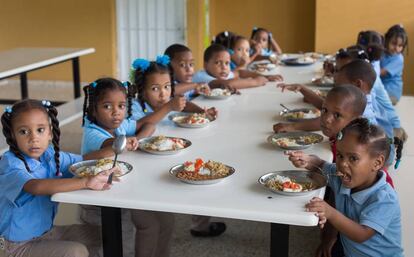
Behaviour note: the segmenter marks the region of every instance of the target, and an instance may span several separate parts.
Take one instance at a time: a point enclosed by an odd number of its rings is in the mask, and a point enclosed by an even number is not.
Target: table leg
[[[122,240],[122,236],[121,213],[121,209],[119,208],[105,207],[101,207],[102,228],[102,232],[103,252],[104,257],[123,257]]]
[[[289,225],[271,223],[271,230],[270,251],[270,257],[288,257],[289,255]]]
[[[74,88],[74,98],[78,98],[81,96],[80,81],[80,72],[79,57],[77,57],[72,59],[73,74]]]
[[[21,73],[20,76],[21,95],[21,99],[25,99],[28,98],[28,94],[27,77],[27,73]]]

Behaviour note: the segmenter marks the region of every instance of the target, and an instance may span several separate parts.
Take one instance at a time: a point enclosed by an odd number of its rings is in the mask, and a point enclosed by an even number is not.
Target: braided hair
[[[116,79],[107,77],[99,79],[83,87],[85,97],[83,107],[83,114],[82,127],[84,125],[86,117],[91,123],[96,123],[96,117],[97,104],[100,99],[109,91],[118,90],[122,91],[127,97],[127,119],[132,115],[132,100],[135,94],[135,90],[133,86],[128,82],[122,82]]]
[[[357,118],[349,123],[342,131],[340,134],[341,139],[345,134],[351,133],[357,135],[357,139],[358,143],[363,144],[368,146],[368,152],[373,156],[377,156],[383,154],[386,161],[390,155],[391,144],[395,144],[396,148],[396,161],[395,168],[397,168],[401,160],[402,154],[403,145],[403,141],[396,137],[393,139],[387,137],[383,129],[378,126],[370,124],[369,120],[365,118]]]
[[[146,86],[146,80],[147,76],[153,74],[157,73],[164,74],[169,74],[171,83],[171,97],[175,96],[174,95],[175,87],[175,83],[173,77],[173,72],[169,65],[163,65],[158,63],[154,61],[151,61],[146,69],[138,68],[133,71],[133,82],[134,90],[136,91],[135,95],[138,101],[142,108],[142,110],[145,110],[144,90]]]
[[[233,39],[236,35],[237,34],[229,31],[224,31],[219,33],[213,38],[212,42],[211,40],[211,45],[215,44],[219,44],[223,46],[227,49],[229,49],[231,48],[231,44]]]
[[[384,44],[386,48],[387,48],[390,42],[393,38],[401,38],[403,42],[403,52],[408,46],[408,37],[406,32],[402,25],[398,24],[397,25],[393,25],[393,26],[389,28],[385,35],[385,40]]]
[[[48,116],[50,120],[50,124],[52,128],[52,142],[54,149],[54,156],[56,167],[56,175],[60,175],[60,162],[59,158],[60,154],[60,149],[59,145],[60,137],[60,133],[59,122],[57,118],[58,110],[47,101],[42,101],[30,99],[25,99],[14,104],[9,112],[4,112],[1,118],[2,127],[3,135],[5,136],[7,144],[9,145],[9,150],[19,159],[23,162],[27,171],[31,173],[31,171],[22,153],[18,147],[15,139],[13,135],[13,120],[17,117],[22,113],[35,109],[41,110],[43,112]]]
[[[259,27],[259,28],[254,27],[252,31],[250,39],[254,39],[257,33],[263,32],[267,33],[268,37],[268,46],[267,50],[270,51],[274,51],[277,49],[272,49],[271,41],[272,39],[272,33],[266,29],[264,28]]]

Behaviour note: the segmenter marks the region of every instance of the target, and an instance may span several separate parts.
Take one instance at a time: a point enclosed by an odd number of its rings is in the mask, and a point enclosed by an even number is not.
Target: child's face
[[[146,82],[145,87],[143,93],[144,100],[155,110],[167,103],[171,97],[172,88],[171,84],[170,75],[167,73],[151,73],[146,78]]]
[[[205,61],[204,65],[205,69],[209,74],[217,79],[221,79],[226,80],[230,72],[230,56],[228,52],[226,51],[216,52],[206,63]]]
[[[96,106],[96,110],[95,117],[98,125],[108,131],[112,133],[114,129],[118,128],[124,120],[126,113],[126,97],[125,93],[120,90],[109,90],[104,92],[103,96],[97,101]]]
[[[368,146],[360,143],[357,140],[357,135],[351,132],[345,135],[342,139],[337,141],[337,154],[336,163],[338,172],[343,174],[342,182],[345,187],[353,189],[354,192],[368,188],[376,181],[377,171],[382,168],[384,161],[384,156],[380,155],[373,157],[369,152]]]
[[[233,49],[234,53],[231,57],[232,60],[237,64],[239,64],[242,59],[249,59],[250,50],[250,46],[249,41],[245,39],[242,39],[237,41]]]
[[[256,33],[253,39],[258,43],[260,44],[262,48],[268,48],[268,37],[269,37],[268,33],[264,31],[261,31]]]
[[[333,95],[328,95],[322,106],[321,113],[321,129],[324,135],[328,137],[334,137],[351,121],[356,118],[352,109],[352,105],[345,99],[335,94]]]
[[[192,77],[194,73],[194,59],[192,55],[192,52],[188,51],[186,52],[182,52],[175,55],[174,59],[172,59],[171,64],[172,67],[174,72],[174,76],[177,81],[183,83],[183,82],[187,83],[191,83],[192,81]]]
[[[49,117],[42,111],[38,109],[33,109],[21,113],[16,117],[13,120],[12,128],[13,136],[17,143],[17,146],[21,152],[30,157],[39,160],[40,156],[45,152],[48,147],[49,143],[52,138],[51,130],[49,122]]]
[[[397,54],[402,52],[404,47],[404,43],[402,38],[400,37],[393,37],[389,42],[389,43],[387,48],[390,54]]]

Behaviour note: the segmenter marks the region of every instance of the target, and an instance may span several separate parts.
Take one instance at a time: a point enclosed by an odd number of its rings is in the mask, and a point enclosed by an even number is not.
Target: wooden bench
[[[83,104],[84,98],[80,97],[63,104],[57,107],[58,113],[58,118],[60,123],[60,127],[61,127],[81,117],[83,112]],[[9,147],[6,142],[6,140],[2,133],[1,132],[0,141],[0,155],[2,154],[9,149]]]

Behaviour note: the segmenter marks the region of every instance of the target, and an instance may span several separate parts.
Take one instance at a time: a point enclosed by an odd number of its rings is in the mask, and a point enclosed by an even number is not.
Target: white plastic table
[[[201,97],[194,101],[201,106],[215,106],[219,111],[218,119],[205,128],[189,129],[172,126],[158,126],[156,133],[171,136],[183,137],[192,141],[192,146],[185,151],[176,155],[166,156],[151,155],[140,151],[124,153],[118,159],[128,162],[134,166],[133,171],[124,177],[120,183],[116,183],[109,191],[99,192],[87,190],[55,194],[51,199],[60,202],[106,206],[102,210],[105,256],[122,256],[122,246],[115,232],[120,229],[120,212],[118,208],[127,208],[202,215],[267,222],[272,223],[271,256],[288,256],[288,239],[289,225],[316,226],[319,219],[312,213],[306,212],[304,206],[313,196],[324,197],[324,188],[307,196],[295,197],[282,196],[271,192],[259,185],[257,181],[260,176],[269,172],[294,168],[281,150],[267,143],[266,138],[272,134],[272,125],[281,119],[278,114],[282,109],[278,103],[293,107],[306,106],[295,93],[281,93],[272,82],[263,87],[243,90],[241,95],[235,95],[226,100],[207,100]],[[169,175],[168,171],[172,166],[201,157],[205,160],[211,159],[222,162],[235,168],[236,173],[219,184],[199,186],[182,183]],[[278,68],[288,82],[305,82],[311,79],[319,65],[313,65],[308,67],[282,67]],[[328,142],[323,143],[304,151],[317,154],[326,159],[331,159],[331,154]],[[111,245],[116,241],[119,245]]]
[[[21,98],[23,99],[28,98],[28,94],[27,73],[36,70],[67,61],[72,60],[74,88],[74,98],[80,97],[80,78],[79,57],[85,55],[96,52],[94,48],[87,48],[83,49],[79,48],[16,48],[6,51],[0,52],[0,80],[3,79],[18,75],[20,76]],[[10,104],[16,101],[15,100],[5,99],[1,99],[0,102],[4,104]]]

